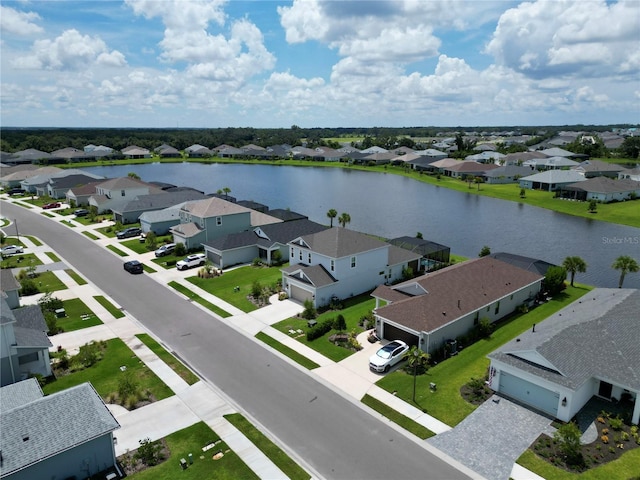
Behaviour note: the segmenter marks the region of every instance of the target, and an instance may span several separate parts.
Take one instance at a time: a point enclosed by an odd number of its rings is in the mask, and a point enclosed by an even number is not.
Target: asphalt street
[[[470,478],[434,454],[428,446],[372,415],[358,404],[328,387],[312,374],[285,361],[256,342],[218,320],[145,275],[130,275],[122,269],[123,259],[67,227],[44,217],[40,214],[2,202],[3,216],[17,220],[20,235],[26,234],[38,237],[54,249],[57,254],[123,307],[127,312],[171,347],[179,356],[227,397],[237,408],[278,440],[292,456],[310,467],[319,476],[329,479],[458,479]],[[12,225],[4,230],[11,235]]]

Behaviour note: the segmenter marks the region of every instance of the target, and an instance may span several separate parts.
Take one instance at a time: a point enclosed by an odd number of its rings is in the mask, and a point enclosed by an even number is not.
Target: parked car
[[[137,260],[132,260],[124,263],[124,270],[130,272],[128,273],[136,274],[143,273],[143,267],[142,263]]]
[[[405,353],[409,350],[409,346],[404,342],[400,340],[394,340],[381,348],[373,355],[370,357],[369,366],[372,371],[379,372],[388,372],[390,368],[398,363],[402,360]]]
[[[89,210],[83,209],[78,209],[74,211],[74,215],[77,217],[82,217],[86,216],[90,213]]]
[[[19,245],[8,245],[0,249],[2,256],[6,256],[15,254],[19,253],[23,253],[23,247]]]
[[[20,195],[25,193],[25,190],[21,188],[12,188],[7,191],[7,193],[11,196],[16,195]]]
[[[143,232],[140,234],[139,241],[142,243],[144,243],[146,240],[147,233]]]
[[[178,261],[176,264],[177,270],[184,270],[186,269],[204,265],[206,261],[206,257],[204,253],[193,254],[189,255],[182,260]]]
[[[171,254],[175,249],[176,246],[175,243],[170,243],[163,245],[156,250],[154,252],[156,257],[160,257]]]
[[[57,202],[54,202],[43,205],[42,209],[50,209],[57,208],[61,207],[61,203]]]
[[[142,231],[140,228],[136,227],[132,227],[116,232],[116,236],[118,239],[122,239],[129,238],[141,235]]]

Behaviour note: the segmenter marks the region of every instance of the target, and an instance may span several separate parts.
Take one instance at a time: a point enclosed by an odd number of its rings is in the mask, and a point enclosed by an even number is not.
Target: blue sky
[[[6,126],[95,127],[277,127],[472,126],[640,123],[640,1],[554,0],[520,2],[501,0],[341,0],[245,1],[141,0],[73,2],[59,1],[0,1],[1,125]]]

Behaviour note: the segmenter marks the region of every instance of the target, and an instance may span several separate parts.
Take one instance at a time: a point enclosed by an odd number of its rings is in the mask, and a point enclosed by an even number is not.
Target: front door
[[[600,381],[598,396],[608,399],[612,398],[611,397],[612,391],[612,384],[602,381]]]

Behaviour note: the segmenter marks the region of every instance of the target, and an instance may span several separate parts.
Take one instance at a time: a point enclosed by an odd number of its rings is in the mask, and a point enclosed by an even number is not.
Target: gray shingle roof
[[[1,427],[0,432],[0,449],[3,461],[0,470],[2,476],[6,476],[35,463],[114,431],[120,426],[89,382],[51,395],[43,397],[8,411],[0,413]]]
[[[1,290],[6,291],[20,290],[20,284],[15,278],[10,269],[2,269],[0,272],[0,286]]]
[[[313,251],[331,258],[340,258],[355,254],[382,248],[386,248],[390,245],[382,241],[365,234],[341,227],[334,227],[311,235],[304,236],[300,239]]]
[[[640,291],[635,289],[595,289],[536,326],[535,332],[528,330],[488,356],[569,388],[576,389],[593,376],[635,390],[640,390],[640,349],[638,345],[638,313],[640,309]],[[552,365],[552,369],[539,367],[543,364]],[[530,359],[539,358],[539,364]],[[526,355],[528,362],[520,359]]]
[[[294,278],[310,284],[318,288],[333,284],[338,281],[321,265],[308,266],[300,264],[287,267],[281,270]]]
[[[135,212],[147,210],[160,210],[180,203],[202,199],[206,198],[205,195],[192,190],[186,191],[156,193],[147,195],[139,195],[133,200],[127,203],[120,209],[115,210],[122,213],[129,212]]]
[[[43,392],[36,378],[31,378],[5,386],[0,389],[0,412],[4,413],[23,405],[43,397]]]
[[[41,309],[39,305],[28,305],[23,307],[17,308],[12,311],[17,321],[17,326],[42,331],[47,333],[48,328]]]
[[[509,264],[541,275],[545,275],[548,268],[555,265],[542,260],[504,252],[497,252],[489,255],[491,257]]]

